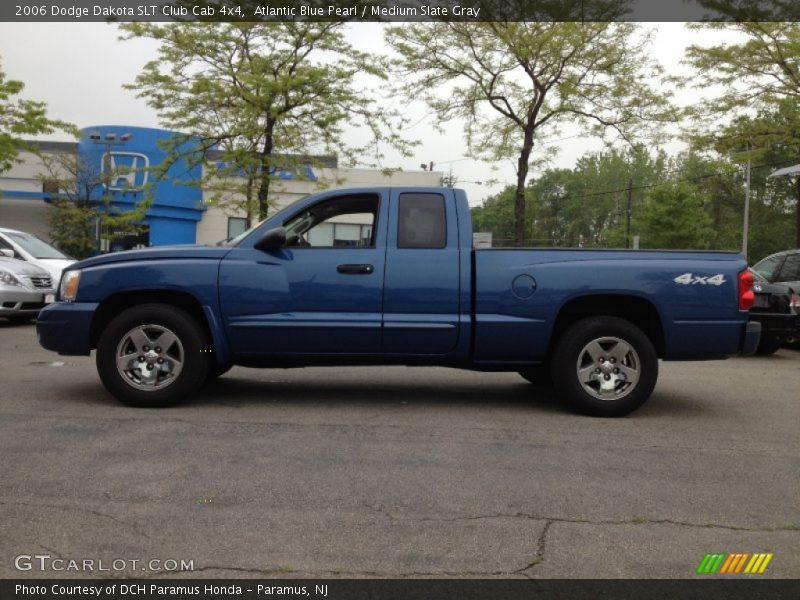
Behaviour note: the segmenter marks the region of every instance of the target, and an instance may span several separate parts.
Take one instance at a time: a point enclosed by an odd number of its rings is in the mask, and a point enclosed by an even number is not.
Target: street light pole
[[[748,158],[746,174],[746,182],[743,231],[742,252],[743,256],[747,259],[748,247],[749,225],[750,196],[751,194],[751,158],[748,151]]]
[[[111,154],[113,146],[118,146],[123,147],[132,137],[131,133],[122,134],[117,142],[117,137],[115,133],[107,133],[102,139],[99,132],[95,131],[90,133],[89,137],[95,145],[100,145],[104,147],[105,151],[102,158],[102,169],[104,182],[103,202],[107,211],[111,201],[111,186],[113,174],[111,172]],[[102,253],[102,218],[99,212],[98,213],[96,236],[97,249],[98,253]]]

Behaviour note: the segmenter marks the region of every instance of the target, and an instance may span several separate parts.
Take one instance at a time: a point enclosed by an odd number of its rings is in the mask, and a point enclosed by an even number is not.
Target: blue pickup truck
[[[756,350],[760,324],[748,322],[748,310],[753,301],[752,278],[741,255],[727,252],[641,251],[561,249],[473,249],[470,213],[465,193],[459,189],[382,187],[331,191],[304,198],[223,246],[172,246],[103,255],[72,264],[62,277],[57,302],[41,311],[37,326],[41,346],[64,355],[88,355],[95,348],[98,375],[111,393],[126,404],[151,407],[170,406],[196,393],[204,383],[235,365],[282,368],[315,365],[440,365],[484,371],[516,371],[532,382],[551,380],[561,397],[581,412],[603,416],[623,416],[645,403],[657,382],[658,360],[719,359]]]

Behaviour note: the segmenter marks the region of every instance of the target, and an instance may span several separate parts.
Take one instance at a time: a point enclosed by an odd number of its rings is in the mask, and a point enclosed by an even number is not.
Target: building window
[[[42,188],[43,194],[54,196],[59,195],[59,184],[57,180],[49,179],[45,179],[42,183]]]
[[[238,217],[228,217],[227,235],[227,239],[229,240],[234,238],[245,232],[247,229],[247,219]]]

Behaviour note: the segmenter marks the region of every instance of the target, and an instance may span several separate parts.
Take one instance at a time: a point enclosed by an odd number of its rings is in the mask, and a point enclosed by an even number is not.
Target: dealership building
[[[97,126],[83,129],[78,142],[37,142],[39,153],[50,156],[71,154],[79,157],[82,168],[102,174],[108,168],[114,175],[114,180],[93,190],[91,198],[99,203],[107,196],[113,209],[129,210],[149,193],[152,197],[143,225],[143,234],[134,240],[126,239],[122,246],[104,244],[104,249],[117,250],[136,244],[148,245],[185,244],[189,243],[212,244],[235,236],[246,229],[246,214],[228,201],[224,208],[213,205],[211,192],[200,187],[201,168],[216,168],[213,153],[208,156],[204,167],[179,160],[172,162],[165,174],[156,180],[150,169],[162,165],[166,156],[162,143],[174,137],[172,132],[160,129],[119,126]],[[442,173],[424,170],[387,172],[375,169],[339,168],[336,157],[324,156],[303,161],[293,160],[293,167],[276,171],[270,195],[271,205],[270,214],[300,198],[323,189],[339,187],[363,187],[392,185],[441,186]],[[22,151],[18,165],[0,175],[0,226],[26,231],[49,240],[47,218],[49,204],[59,191],[48,179],[53,179],[41,158],[35,153]],[[362,236],[360,225],[343,219],[343,223],[330,223],[328,234],[333,239],[345,240]],[[57,179],[66,177],[62,172]]]

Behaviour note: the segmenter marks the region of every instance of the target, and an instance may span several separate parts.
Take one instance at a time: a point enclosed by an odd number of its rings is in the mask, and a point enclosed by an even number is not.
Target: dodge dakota
[[[88,355],[96,348],[96,365],[104,386],[123,403],[148,407],[169,406],[193,395],[210,378],[220,376],[233,365],[280,368],[316,365],[440,365],[484,371],[516,371],[531,382],[551,380],[561,397],[579,411],[600,416],[622,416],[643,405],[655,387],[660,360],[719,359],[756,350],[761,326],[747,319],[754,298],[752,276],[740,254],[729,252],[651,251],[563,249],[473,249],[471,219],[466,194],[460,189],[380,187],[329,191],[301,199],[223,246],[173,246],[106,254],[72,264],[62,276],[57,302],[42,311],[36,327],[41,345],[62,355]]]

